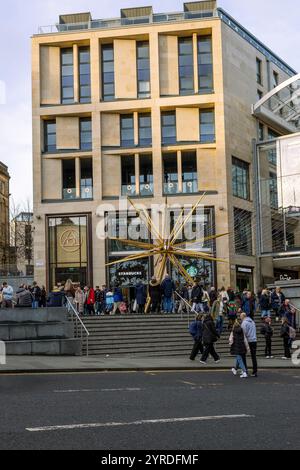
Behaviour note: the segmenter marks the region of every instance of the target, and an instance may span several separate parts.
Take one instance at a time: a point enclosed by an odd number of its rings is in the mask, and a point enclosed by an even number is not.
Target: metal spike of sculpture
[[[173,229],[169,235],[160,232],[156,226],[148,213],[145,209],[139,209],[128,197],[128,200],[147,228],[149,232],[153,237],[153,243],[149,243],[119,238],[110,237],[110,240],[116,240],[126,245],[131,246],[144,251],[138,254],[133,254],[113,262],[107,264],[107,266],[111,266],[120,264],[131,261],[154,257],[158,258],[156,263],[157,281],[161,283],[165,274],[168,261],[172,264],[176,271],[190,284],[194,284],[194,280],[185,269],[177,257],[183,257],[228,263],[225,259],[216,258],[204,252],[186,249],[186,246],[191,246],[197,243],[203,243],[207,241],[214,240],[229,235],[229,233],[214,235],[191,241],[176,243],[177,238],[187,224],[191,219],[195,211],[199,206],[205,197],[205,193],[192,208],[185,218],[183,209],[175,224]],[[150,299],[148,298],[145,312],[149,311]],[[169,209],[166,203],[166,211]]]

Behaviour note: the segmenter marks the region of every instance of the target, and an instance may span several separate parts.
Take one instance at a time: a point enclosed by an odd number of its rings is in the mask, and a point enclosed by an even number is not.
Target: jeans
[[[209,355],[211,355],[215,361],[215,362],[219,360],[220,358],[218,354],[217,354],[215,350],[214,343],[212,343],[204,345],[204,352],[201,359],[202,362],[206,362],[207,358],[208,360]]]
[[[38,309],[39,305],[39,301],[32,301],[32,309]]]
[[[236,360],[237,365],[237,369],[241,369],[244,373],[247,373],[247,371],[246,367],[244,363],[243,357],[241,355],[237,355]]]
[[[271,318],[271,314],[270,310],[262,310],[261,315],[262,318],[266,318],[267,317]]]
[[[220,314],[216,322],[216,328],[219,334],[221,335],[223,331],[224,321],[224,317],[221,315]]]
[[[204,313],[204,311],[203,304],[201,303],[193,303],[193,307],[192,307],[195,312],[198,313]]]
[[[164,311],[167,313],[172,313],[173,304],[172,302],[172,298],[169,298],[165,297],[164,300],[163,304],[164,306]]]

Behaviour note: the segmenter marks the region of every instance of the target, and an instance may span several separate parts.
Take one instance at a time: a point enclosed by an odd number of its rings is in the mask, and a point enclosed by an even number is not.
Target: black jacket
[[[162,294],[161,286],[157,283],[153,283],[151,280],[149,287],[149,295],[151,299],[152,304],[155,303],[159,303],[161,302]]]
[[[268,339],[272,338],[273,334],[273,328],[268,324],[264,324],[261,328],[261,334],[267,339]]]
[[[216,329],[215,324],[211,316],[209,315],[204,319],[203,324],[203,341],[204,345],[208,345],[217,342],[217,341],[220,337],[220,336]]]
[[[51,308],[56,307],[62,307],[64,302],[64,293],[61,291],[54,291],[49,294],[47,301],[47,307]]]
[[[290,338],[290,333],[289,326],[288,324],[284,324],[281,326],[281,330],[280,334],[281,338],[286,339]]]
[[[202,302],[203,294],[203,290],[201,286],[197,285],[193,287],[192,294],[192,301],[196,303],[200,303]]]
[[[245,338],[243,329],[239,326],[233,329],[233,343],[231,347],[231,354],[236,356],[239,355],[243,355],[247,354],[247,349],[245,343]]]
[[[263,294],[265,295],[261,295],[260,300],[260,304],[261,310],[269,310],[271,309],[271,305],[270,296]]]
[[[30,291],[24,288],[19,288],[16,293],[17,301],[17,307],[22,308],[30,308],[32,307],[32,303],[33,297]]]

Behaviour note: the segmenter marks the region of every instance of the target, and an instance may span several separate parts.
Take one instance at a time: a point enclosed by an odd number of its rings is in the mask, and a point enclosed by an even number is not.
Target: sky
[[[39,26],[51,25],[56,23],[60,14],[90,11],[94,19],[119,17],[121,8],[148,5],[152,4],[155,12],[169,12],[182,11],[183,0],[122,0],[26,0],[10,0],[1,4],[0,33],[0,160],[9,167],[11,178],[11,191],[12,197],[16,204],[22,204],[32,197],[32,171],[31,92],[31,68],[30,37],[37,32]],[[218,0],[218,6],[223,8],[296,70],[300,72],[300,30],[299,26],[300,4],[297,0],[242,0]]]

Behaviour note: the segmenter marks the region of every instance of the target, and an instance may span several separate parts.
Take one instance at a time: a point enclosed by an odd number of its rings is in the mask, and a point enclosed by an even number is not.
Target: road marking
[[[131,422],[122,422],[100,423],[81,424],[71,425],[51,426],[35,428],[26,428],[26,431],[31,432],[47,432],[69,430],[88,429],[108,427],[115,427],[134,426],[156,424],[169,424],[191,422],[207,421],[216,420],[255,418],[255,415],[250,415],[242,414],[240,415],[229,415],[209,416],[182,418],[159,419],[155,420],[143,420]]]
[[[183,381],[179,381],[179,382],[187,385],[196,386],[196,384],[192,382]]]
[[[63,394],[70,393],[93,393],[98,392],[96,393],[109,392],[133,392],[142,391],[142,389],[140,388],[123,388],[117,389],[92,389],[72,390],[55,390],[54,393],[59,393]]]

